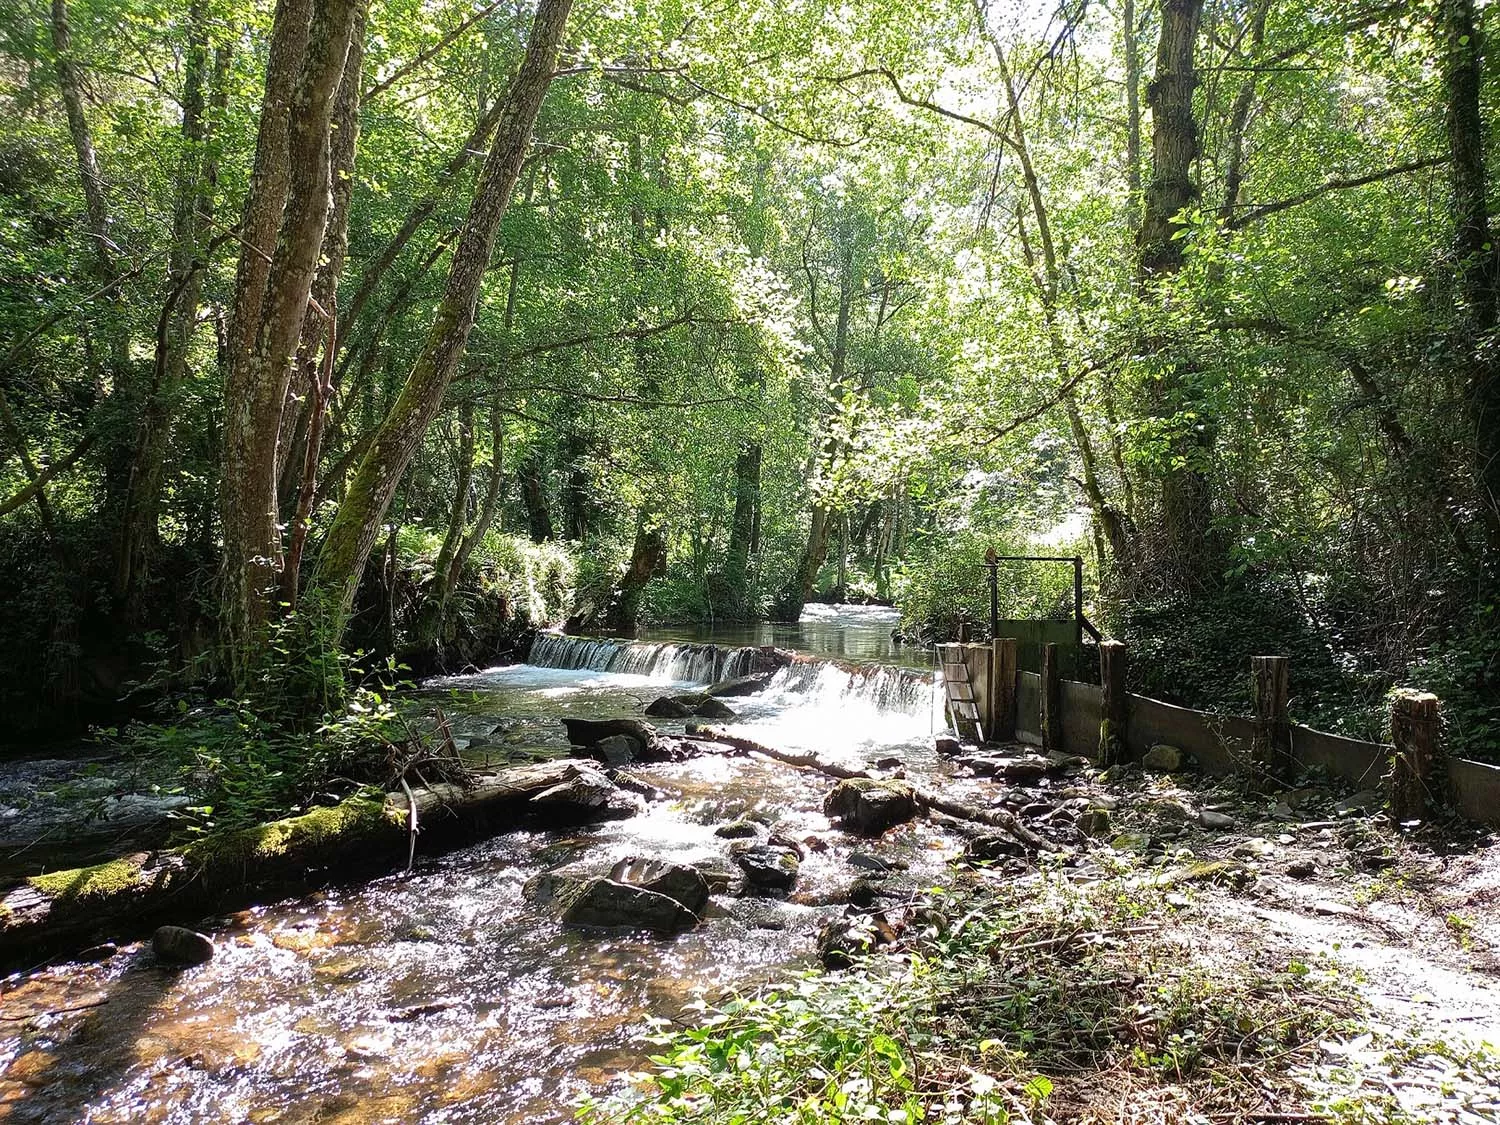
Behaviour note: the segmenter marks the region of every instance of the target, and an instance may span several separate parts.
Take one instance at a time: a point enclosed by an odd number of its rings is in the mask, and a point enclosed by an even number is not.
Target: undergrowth
[[[1075,888],[1059,874],[1023,881],[971,903],[924,912],[928,923],[904,951],[865,958],[849,971],[800,979],[697,1011],[695,1026],[679,1031],[659,1024],[653,1066],[634,1093],[585,1104],[579,1115],[588,1123],[785,1122],[1000,1123],[1057,1120],[1118,1120],[1120,1106],[1150,1106],[1155,1120],[1203,1120],[1202,1115],[1302,1102],[1289,1068],[1324,1037],[1346,1027],[1353,1000],[1333,969],[1300,963],[1259,963],[1253,951],[1213,941],[1201,927],[1180,917],[1159,891],[1110,879]]]

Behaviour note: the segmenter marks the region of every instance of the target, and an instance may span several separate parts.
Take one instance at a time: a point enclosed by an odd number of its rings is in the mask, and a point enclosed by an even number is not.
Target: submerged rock
[[[1029,854],[1024,846],[1009,836],[996,833],[986,833],[971,838],[965,848],[963,857],[967,862],[984,863],[1013,858],[1026,858]]]
[[[570,900],[563,913],[562,920],[565,925],[615,929],[624,928],[646,930],[661,934],[673,934],[693,928],[699,922],[696,914],[673,897],[645,887],[622,883],[606,877],[597,877],[586,882]]]
[[[753,695],[765,689],[771,678],[771,673],[757,673],[720,681],[704,689],[703,694],[710,697],[735,697]]]
[[[715,831],[715,835],[721,838],[732,839],[758,838],[760,830],[756,823],[747,819],[741,819],[719,826]]]
[[[912,787],[900,781],[854,778],[840,781],[828,795],[824,803],[824,815],[839,819],[845,831],[866,835],[878,835],[894,825],[910,820],[917,814],[918,808]]]
[[[732,719],[737,718],[737,713],[730,707],[717,698],[707,696],[695,708],[693,713],[698,717],[710,719]]]
[[[703,873],[691,866],[653,858],[631,857],[619,861],[608,875],[611,880],[664,894],[678,902],[696,914],[700,914],[709,901],[710,887]]]
[[[800,861],[797,851],[790,846],[773,843],[744,846],[734,852],[733,857],[745,874],[747,893],[783,893],[793,889],[799,873]]]
[[[215,950],[212,940],[202,933],[180,926],[166,925],[158,928],[153,935],[152,948],[158,961],[168,965],[185,966],[202,964],[213,958]]]
[[[694,714],[694,709],[677,699],[669,697],[659,697],[645,708],[645,714],[652,717],[674,719],[685,718]]]

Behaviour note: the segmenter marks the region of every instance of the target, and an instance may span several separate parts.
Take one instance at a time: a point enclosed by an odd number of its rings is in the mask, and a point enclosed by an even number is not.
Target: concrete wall
[[[1023,670],[1017,674],[1017,735],[1028,735],[1039,739],[1041,731],[1040,722],[1041,717],[1040,674]]]
[[[1061,750],[1066,753],[1096,756],[1098,752],[1100,726],[1103,714],[1102,689],[1097,685],[1064,680],[1060,684],[1061,705],[1063,713]]]
[[[1167,744],[1190,753],[1204,771],[1216,774],[1233,773],[1237,759],[1248,756],[1254,727],[1248,719],[1204,713],[1133,694],[1129,697],[1130,705],[1126,742],[1130,757],[1139,758],[1155,745]]]
[[[1452,800],[1459,812],[1470,820],[1500,827],[1500,767],[1462,759],[1449,759],[1448,769]]]
[[[1156,744],[1168,744],[1190,753],[1204,771],[1219,775],[1231,773],[1250,755],[1255,724],[1249,718],[1206,713],[1131,694],[1127,739],[1129,755],[1137,759]],[[1302,768],[1320,768],[1358,788],[1380,789],[1392,747],[1293,725],[1291,729],[1293,756]],[[1451,802],[1462,815],[1473,821],[1500,827],[1500,767],[1457,758],[1447,760]],[[1096,757],[1103,702],[1100,686],[1063,679],[1060,684],[1063,719],[1063,752]],[[1034,743],[1040,738],[1041,683],[1039,674],[1022,670],[1017,677],[1017,734],[1021,740]]]
[[[1391,747],[1313,730],[1303,726],[1293,725],[1291,729],[1293,757],[1304,768],[1322,768],[1331,775],[1342,778],[1358,788],[1379,788]]]

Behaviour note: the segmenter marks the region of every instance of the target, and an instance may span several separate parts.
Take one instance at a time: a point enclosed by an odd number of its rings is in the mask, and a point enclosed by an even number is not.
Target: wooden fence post
[[[1387,778],[1392,818],[1398,823],[1426,818],[1428,810],[1427,798],[1428,782],[1436,758],[1439,723],[1439,701],[1434,694],[1403,689],[1393,696],[1391,708],[1391,734],[1395,749]]]
[[[1295,765],[1292,758],[1288,709],[1289,693],[1289,660],[1282,656],[1252,656],[1251,661],[1254,702],[1254,731],[1251,754],[1255,788],[1260,789],[1291,782]]]
[[[1042,650],[1040,697],[1040,722],[1043,753],[1062,752],[1063,742],[1060,678],[1058,664],[1058,646],[1054,643],[1047,643]]]
[[[991,718],[990,737],[993,741],[1007,742],[1015,740],[1016,725],[1017,640],[1012,638],[996,638],[992,640],[991,677]]]
[[[1099,760],[1102,766],[1109,767],[1126,761],[1129,756],[1127,739],[1128,703],[1126,683],[1127,661],[1127,646],[1118,640],[1106,640],[1099,643],[1101,682],[1103,693],[1103,718],[1100,729]]]

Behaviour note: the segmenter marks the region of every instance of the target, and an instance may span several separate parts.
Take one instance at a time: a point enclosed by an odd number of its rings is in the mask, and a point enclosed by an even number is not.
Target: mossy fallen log
[[[411,802],[403,791],[384,796],[361,793],[334,805],[262,825],[210,835],[183,846],[158,853],[141,852],[93,866],[33,876],[10,888],[0,899],[0,964],[38,961],[48,954],[170,916],[182,916],[253,900],[257,890],[306,887],[313,872],[325,880],[341,873],[353,875],[396,866],[407,857],[410,805],[414,801],[423,845],[426,849],[525,824],[564,825],[631,814],[640,800],[614,786],[593,762],[565,759],[523,765],[476,776],[468,786],[446,783],[412,789]]]

